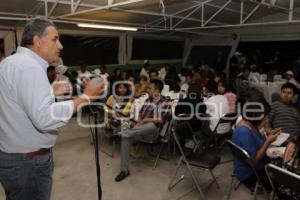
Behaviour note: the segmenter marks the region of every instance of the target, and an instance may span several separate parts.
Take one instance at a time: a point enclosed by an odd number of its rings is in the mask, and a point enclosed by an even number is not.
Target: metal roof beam
[[[47,17],[51,16],[51,15],[56,7],[58,3],[60,0],[56,0],[52,7],[51,8],[47,16]]]
[[[230,0],[226,2],[223,6],[219,8],[219,10],[214,13],[204,24],[203,26],[207,25],[212,19],[216,17],[219,13],[223,11],[225,7],[226,8],[232,1],[233,0]]]
[[[189,17],[201,8],[203,5],[199,5],[195,8],[193,9],[195,10],[193,10],[188,14],[181,19],[179,20],[181,21],[177,22],[174,26],[171,27],[174,28],[176,27],[186,19]]]
[[[126,0],[128,1],[118,2],[120,3],[115,3],[110,5],[100,6],[96,6],[93,8],[80,11],[76,12],[63,15],[59,16],[54,17],[56,18],[63,18],[72,16],[77,15],[83,14],[87,13],[101,10],[108,9],[120,6],[122,6],[130,4],[140,2],[145,0]]]
[[[257,10],[260,6],[260,4],[256,5],[256,7],[242,20],[241,24],[244,24]]]
[[[174,16],[169,14],[165,14],[154,12],[145,11],[137,10],[131,10],[119,8],[113,8],[112,10],[122,11],[125,12],[139,14],[151,15],[155,16],[168,17],[172,17],[174,19],[181,19],[185,17],[178,16]],[[201,23],[201,20],[200,20],[196,18],[193,18],[189,17],[184,20],[199,22]],[[214,21],[214,22],[211,23],[218,24],[225,24],[223,23]]]
[[[74,12],[76,12],[76,11],[79,6],[81,2],[81,0],[78,0],[76,4],[75,3]]]
[[[185,30],[183,31],[190,30],[196,30],[213,29],[230,28],[238,27],[242,27],[259,26],[276,25],[293,24],[295,24],[300,23],[300,20],[292,20],[291,22],[287,21],[283,21],[267,22],[248,23],[241,24],[223,25],[217,25],[211,26],[199,27],[181,28],[174,29],[174,31],[180,31]]]

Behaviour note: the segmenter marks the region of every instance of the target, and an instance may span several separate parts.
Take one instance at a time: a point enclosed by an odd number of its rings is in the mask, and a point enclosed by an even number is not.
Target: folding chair
[[[229,113],[227,114],[226,114],[222,117],[220,119],[217,124],[215,128],[212,132],[212,136],[215,146],[217,152],[220,152],[223,148],[226,143],[226,139],[227,139],[231,138],[233,130],[232,128],[235,124],[238,117],[237,113]]]
[[[254,190],[254,199],[256,199],[257,191],[259,187],[263,187],[262,188],[267,198],[268,196],[268,195],[265,188],[263,186],[261,179],[258,174],[255,168],[254,162],[253,160],[248,153],[244,149],[237,145],[233,142],[231,140],[227,140],[227,144],[228,144],[234,157],[247,164],[251,168],[257,179],[257,181]],[[227,195],[227,199],[230,199],[232,191],[233,184],[235,177],[235,175],[233,175],[228,196]]]
[[[152,168],[153,170],[156,168],[158,161],[161,157],[161,155],[163,148],[165,144],[169,144],[170,136],[170,130],[172,118],[170,114],[170,117],[163,126],[160,130],[159,135],[159,137],[151,141],[147,140],[142,140],[138,142],[140,142],[151,146],[152,147],[155,145],[160,145],[159,148],[159,150],[156,156],[155,155],[155,160],[154,164]],[[169,155],[169,152],[168,153]]]
[[[288,188],[292,191],[296,193],[300,194],[300,176],[296,174],[279,167],[272,164],[268,164],[265,168],[272,187],[273,192],[274,196],[273,195],[271,199],[274,199],[275,195],[277,196],[279,191],[278,190],[278,185]]]
[[[210,186],[215,181],[219,189],[219,186],[216,179],[212,171],[219,163],[220,159],[218,156],[210,154],[204,154],[206,153],[196,151],[196,147],[193,152],[187,155],[185,155],[185,154],[178,139],[177,135],[182,134],[193,134],[193,132],[188,122],[188,121],[183,120],[185,121],[176,121],[176,123],[174,123],[174,130],[172,133],[172,135],[180,152],[181,155],[176,168],[175,173],[170,182],[168,188],[170,190],[176,186],[179,182],[183,180],[185,175],[183,174],[176,182],[175,179],[177,178],[177,174],[182,164],[185,164],[190,174],[191,175],[196,188],[200,194],[201,199],[206,199],[206,198],[200,186],[199,182],[197,178],[193,172],[192,167],[196,167],[200,169],[207,170],[211,174],[213,181],[207,185]]]

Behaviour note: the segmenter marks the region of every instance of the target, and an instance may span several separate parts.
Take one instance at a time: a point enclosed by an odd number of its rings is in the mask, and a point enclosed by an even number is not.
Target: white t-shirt
[[[214,95],[206,100],[205,103],[207,107],[207,109],[206,113],[210,115],[211,119],[210,120],[210,124],[209,126],[212,131],[214,130],[220,119],[222,117],[226,114],[229,113],[229,105],[228,101],[226,97],[222,95]],[[217,129],[217,133],[221,134],[227,132],[230,128],[230,126],[225,126],[227,127],[220,127]]]
[[[92,75],[91,74],[90,72],[86,70],[84,73],[80,70],[78,72],[78,78],[85,77],[86,78],[88,78]]]

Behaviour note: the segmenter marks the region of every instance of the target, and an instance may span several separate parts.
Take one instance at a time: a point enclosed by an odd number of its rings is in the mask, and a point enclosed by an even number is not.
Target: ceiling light
[[[113,30],[117,30],[132,31],[136,31],[139,29],[131,27],[118,26],[104,25],[96,24],[92,24],[78,23],[77,25],[78,27],[91,28],[107,29]]]

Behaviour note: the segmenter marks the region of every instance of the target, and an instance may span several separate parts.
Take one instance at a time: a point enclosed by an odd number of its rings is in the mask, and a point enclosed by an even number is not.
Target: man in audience
[[[148,59],[146,59],[145,61],[144,59],[144,64],[140,72],[140,76],[144,76],[149,77],[149,73],[150,63]]]
[[[296,91],[296,87],[294,84],[290,83],[285,83],[281,88],[281,99],[280,101],[276,101],[271,104],[271,113],[270,111],[269,117],[271,124],[273,128],[281,128],[283,132],[291,134],[292,138],[295,138],[299,135],[300,131],[300,114],[298,109],[293,105],[292,101]]]
[[[162,127],[162,126],[168,119],[171,113],[171,107],[168,101],[167,101],[161,96],[161,92],[163,88],[163,82],[159,80],[155,79],[150,81],[149,97],[144,104],[139,114],[139,119],[132,129],[131,128],[126,131],[120,133],[122,138],[121,147],[121,172],[116,176],[115,181],[120,182],[125,178],[130,175],[129,168],[129,155],[130,147],[132,144],[142,140],[147,140],[152,141],[159,137],[159,131]]]
[[[250,67],[246,66],[245,68],[244,66],[242,73],[239,74],[235,80],[234,84],[236,91],[238,97],[244,96],[247,92],[250,87],[249,83],[248,79],[249,80],[250,71]]]
[[[152,79],[159,79],[159,75],[158,71],[152,68],[151,70],[150,68],[149,74],[149,78]]]
[[[300,87],[299,83],[295,80],[293,71],[289,70],[285,72],[285,77],[288,82],[293,84],[298,88],[300,88]]]
[[[78,78],[88,78],[92,75],[91,74],[87,69],[87,68],[86,64],[81,64],[80,69],[78,72]]]

